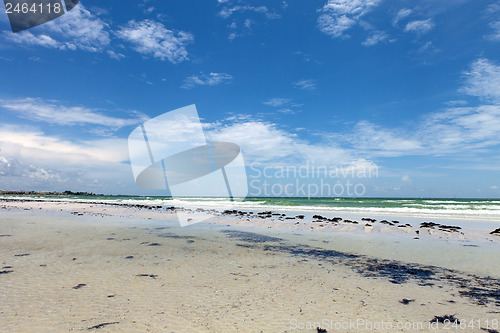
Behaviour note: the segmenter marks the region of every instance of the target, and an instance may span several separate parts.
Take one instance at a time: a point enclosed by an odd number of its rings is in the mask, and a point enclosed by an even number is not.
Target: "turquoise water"
[[[313,198],[282,198],[276,197],[260,198],[247,198],[243,200],[231,201],[226,198],[179,198],[152,196],[58,196],[34,196],[28,197],[24,196],[18,198],[35,198],[43,200],[96,201],[115,203],[191,207],[206,207],[222,209],[257,209],[262,210],[271,209],[278,210],[311,211],[321,210],[332,211],[346,211],[411,214],[428,213],[436,213],[450,215],[455,215],[500,216],[500,199],[447,199],[425,198]]]

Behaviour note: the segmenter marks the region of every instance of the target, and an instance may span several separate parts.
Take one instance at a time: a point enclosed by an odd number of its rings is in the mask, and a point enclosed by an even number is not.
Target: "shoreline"
[[[149,219],[154,218],[175,218],[174,214],[180,212],[194,215],[203,213],[202,222],[214,223],[245,224],[251,227],[276,228],[284,228],[302,230],[309,228],[310,230],[337,231],[396,234],[416,238],[427,237],[445,239],[451,239],[481,241],[500,243],[500,221],[487,219],[476,216],[475,220],[471,221],[468,217],[443,217],[437,216],[431,219],[411,214],[383,213],[374,212],[361,213],[357,211],[347,211],[325,212],[320,210],[311,212],[299,209],[295,211],[283,210],[269,210],[264,206],[262,210],[248,209],[205,208],[189,206],[176,206],[150,205],[97,201],[80,201],[64,199],[0,198],[0,206],[14,208],[17,203],[22,209],[27,208],[31,209],[30,204],[41,204],[47,209],[58,209],[78,214],[86,214],[109,215],[106,210],[111,208],[125,208],[131,216],[139,215],[137,211],[146,211]],[[76,212],[82,206],[86,211]]]
[[[476,321],[475,327],[464,331],[484,331],[486,321],[499,320],[500,276],[416,262],[404,258],[432,245],[439,249],[438,256],[445,257],[458,249],[465,251],[460,261],[481,261],[494,266],[498,260],[498,242],[431,238],[418,240],[395,233],[379,234],[350,231],[335,232],[335,228],[298,228],[287,220],[272,222],[266,218],[255,218],[255,225],[226,214],[181,229],[170,209],[66,202],[0,201],[0,255],[1,259],[0,292],[8,301],[0,305],[8,331],[19,332],[31,330],[53,332],[102,329],[108,331],[212,331],[317,332],[316,328],[345,332],[357,329],[335,329],[334,324],[362,320],[366,323],[389,322],[393,325],[417,323],[421,326],[401,330],[411,332],[429,332],[431,324],[444,330],[443,321],[456,319],[462,322]],[[478,251],[492,246],[491,258],[486,258]],[[385,245],[388,252],[376,252]],[[490,332],[499,331],[490,325]],[[469,259],[465,252],[474,254]],[[400,252],[409,247],[408,253]]]

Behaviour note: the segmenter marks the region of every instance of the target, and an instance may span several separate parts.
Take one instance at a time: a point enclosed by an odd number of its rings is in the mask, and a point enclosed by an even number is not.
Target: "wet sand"
[[[437,259],[428,261],[402,250],[419,241],[435,241],[414,238],[402,233],[390,233],[380,239],[364,232],[334,232],[334,226],[323,227],[317,232],[291,221],[285,226],[270,228],[262,218],[252,225],[231,215],[216,216],[210,223],[202,223],[180,228],[169,210],[89,204],[2,201],[0,206],[0,326],[7,332],[127,331],[131,332],[318,332],[317,326],[330,332],[381,331],[427,332],[432,331],[497,332],[500,307],[500,277],[487,272],[498,272],[500,268],[496,255],[486,259],[493,267],[483,272],[470,264],[465,271],[459,265],[431,264],[444,262]],[[453,234],[453,238],[436,238],[436,249],[462,249],[470,254],[463,261],[479,260],[498,249],[497,240],[463,240]],[[451,327],[456,318],[466,328],[457,330]],[[436,257],[454,257],[449,254],[435,253]],[[377,250],[387,243],[392,244],[385,250]]]

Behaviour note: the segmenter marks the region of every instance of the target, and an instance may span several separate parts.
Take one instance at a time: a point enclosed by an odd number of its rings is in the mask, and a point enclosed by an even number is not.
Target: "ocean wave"
[[[435,214],[453,216],[475,216],[500,217],[500,201],[496,200],[433,200],[411,199],[361,199],[339,198],[319,198],[310,200],[297,198],[252,198],[232,201],[226,198],[193,197],[185,198],[155,197],[90,197],[86,198],[70,197],[13,196],[3,196],[7,198],[23,200],[29,199],[47,201],[67,201],[87,203],[112,203],[134,205],[169,206],[196,208],[206,208],[222,210],[229,209],[252,210],[299,211],[309,212],[320,211],[331,212],[344,211],[367,214],[371,213],[384,214],[382,213],[413,215],[426,215]]]

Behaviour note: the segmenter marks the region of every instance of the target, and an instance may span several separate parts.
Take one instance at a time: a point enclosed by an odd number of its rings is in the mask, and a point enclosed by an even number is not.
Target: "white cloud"
[[[116,60],[120,60],[126,56],[122,54],[114,51],[112,50],[108,50],[107,53],[110,57]]]
[[[278,125],[272,123],[252,120],[247,120],[239,122],[234,122],[228,125],[219,125],[206,132],[208,140],[237,143],[241,147],[247,163],[253,162],[271,164],[276,166],[281,165],[294,165],[309,161],[324,165],[341,165],[352,161],[353,159],[349,152],[343,149],[327,144],[312,144],[298,138],[296,135],[279,128]]]
[[[29,31],[25,31],[18,33],[4,32],[4,37],[12,41],[25,45],[40,46],[65,50],[82,50],[94,52],[101,52],[110,44],[109,27],[106,23],[86,9],[81,3],[66,14],[39,27],[39,29],[45,32],[36,35]]]
[[[278,108],[277,112],[285,114],[295,114],[300,111],[300,108],[304,105],[302,104],[298,104],[293,102],[293,100],[285,98],[271,98],[271,99],[264,101],[263,104],[273,107]]]
[[[288,105],[292,101],[291,99],[283,98],[272,98],[268,100],[263,102],[263,104],[275,107],[279,107],[281,106]]]
[[[418,34],[424,34],[430,31],[434,28],[435,25],[432,19],[428,19],[426,20],[418,20],[412,21],[407,24],[405,28],[405,32],[414,32]]]
[[[496,40],[500,41],[500,21],[498,21],[490,23],[490,27],[494,29],[494,30],[493,34],[488,35],[487,38],[492,40]]]
[[[233,21],[228,26],[229,30],[228,39],[231,41],[238,37],[243,37],[250,34],[253,26],[258,23],[254,20],[249,18],[242,15],[233,15],[239,13],[257,13],[262,14],[268,19],[276,19],[280,18],[280,15],[268,9],[268,7],[262,6],[236,5],[238,6],[228,7],[227,6],[220,10],[219,15],[225,19],[232,17],[234,17]]]
[[[411,128],[388,128],[365,121],[359,121],[351,134],[343,136],[343,140],[351,143],[354,149],[365,156],[384,156],[388,157],[395,156],[418,155],[442,155],[462,153],[479,149],[493,148],[500,144],[500,106],[492,105],[483,105],[478,107],[456,108],[450,108],[443,111],[426,115],[422,121]]]
[[[468,149],[492,146],[496,145],[500,143],[500,106],[496,105],[483,105],[475,107],[471,107],[451,108],[439,113],[432,114],[425,124],[424,132],[428,132],[432,137],[435,144],[445,150],[453,150],[457,145],[462,149]],[[429,145],[433,144],[429,141]]]
[[[3,156],[11,156],[30,163],[37,162],[43,162],[43,164],[74,165],[89,165],[100,162],[119,162],[128,160],[127,139],[122,139],[114,138],[94,140],[83,140],[79,142],[74,142],[63,140],[53,136],[49,136],[38,130],[9,125],[2,125],[0,128],[0,145]]]
[[[49,190],[65,190],[96,191],[118,194],[125,186],[129,186],[128,191],[134,191],[133,182],[130,166],[120,162],[128,160],[127,140],[115,138],[93,140],[88,138],[80,141],[73,141],[63,140],[57,137],[48,135],[36,129],[11,125],[0,125],[0,186],[4,189]]]
[[[468,104],[468,102],[464,100],[453,100],[451,101],[447,101],[445,104],[449,106],[463,106],[467,104]]]
[[[7,179],[11,179],[15,177],[25,178],[26,181],[30,183],[36,182],[40,182],[52,184],[57,183],[64,183],[68,179],[63,179],[58,171],[45,168],[41,168],[36,166],[32,164],[27,164],[21,163],[16,160],[9,160],[3,156],[0,156],[0,177],[7,177]],[[5,186],[6,178],[4,178],[1,185]]]
[[[480,149],[492,148],[500,144],[500,106],[492,105],[482,105],[477,107],[455,108],[450,108],[443,111],[426,115],[423,121],[411,128],[385,128],[369,122],[363,121],[359,122],[351,135],[346,137],[356,150],[368,156],[393,156],[416,155],[441,155],[463,153]]]
[[[500,12],[500,2],[497,1],[496,3],[493,3],[487,6],[485,11],[490,14],[494,14],[498,12]]]
[[[202,73],[198,75],[193,75],[186,78],[181,88],[190,89],[198,85],[203,86],[213,86],[221,84],[226,84],[230,82],[233,78],[232,76],[226,73],[216,73],[204,74]]]
[[[387,40],[388,37],[386,33],[381,31],[375,31],[363,42],[362,43],[363,46],[373,46],[377,44],[386,40]]]
[[[393,23],[394,26],[398,25],[399,22],[412,14],[413,10],[405,8],[398,11],[398,12],[394,18],[392,23]]]
[[[188,52],[186,49],[186,45],[192,42],[194,38],[190,33],[180,31],[176,33],[174,31],[166,29],[163,24],[152,20],[145,20],[138,22],[131,20],[127,25],[120,28],[117,32],[117,36],[122,39],[131,43],[136,51],[144,55],[149,55],[162,60],[168,60],[173,63],[178,63],[188,59]]]
[[[411,177],[406,174],[402,176],[401,181],[406,182],[412,182]]]
[[[296,111],[290,108],[280,108],[282,109],[278,109],[277,111],[284,114],[295,114],[296,112]]]
[[[70,50],[73,45],[76,49],[81,49],[95,52],[100,51],[110,43],[110,39],[108,31],[109,26],[103,21],[91,13],[80,4],[66,14],[62,16],[56,21],[51,21],[46,24],[49,29],[54,32],[69,39],[69,40],[66,44]]]
[[[368,153],[376,155],[393,156],[397,156],[415,153],[422,149],[422,145],[419,140],[407,136],[406,131],[402,129],[387,129],[367,121],[359,121],[355,127],[353,134],[347,136],[348,140],[352,143],[354,147],[364,153]]]
[[[132,125],[138,123],[141,119],[125,119],[112,117],[104,115],[94,110],[83,107],[71,107],[65,106],[57,101],[46,101],[39,98],[24,98],[20,99],[14,99],[10,100],[0,99],[0,107],[12,111],[17,115],[31,120],[40,121],[62,125],[81,125],[86,124],[104,126],[116,129],[125,126]]]
[[[23,31],[18,33],[4,32],[4,37],[16,43],[25,45],[40,46],[51,48],[66,49],[66,46],[47,35],[43,34],[36,35],[36,36],[29,31]]]
[[[293,83],[294,87],[304,90],[315,90],[316,88],[316,84],[315,80],[309,79],[304,79]]]
[[[222,9],[219,13],[219,15],[226,19],[233,15],[234,13],[239,12],[245,12],[249,11],[264,14],[267,18],[272,19],[280,18],[279,17],[279,15],[275,13],[270,11],[266,6],[236,6],[232,7],[226,7]]]
[[[322,32],[335,38],[340,37],[348,37],[343,33],[353,27],[362,16],[366,14],[379,4],[382,0],[330,0],[319,10],[322,14],[318,17],[317,24],[318,22],[318,27]]]
[[[481,58],[472,63],[470,70],[465,73],[466,82],[461,91],[469,95],[478,97],[485,100],[500,103],[500,66],[496,65],[487,59]]]
[[[495,149],[500,145],[500,68],[487,59],[478,59],[472,63],[470,70],[465,73],[466,77],[465,85],[458,91],[466,94],[479,97],[493,104],[486,104],[464,107],[465,101],[451,101],[447,103],[450,107],[444,110],[425,115],[421,121],[415,124],[410,128],[387,128],[365,121],[358,122],[351,134],[335,136],[349,143],[358,151],[369,156],[435,155],[441,155],[462,153]]]

